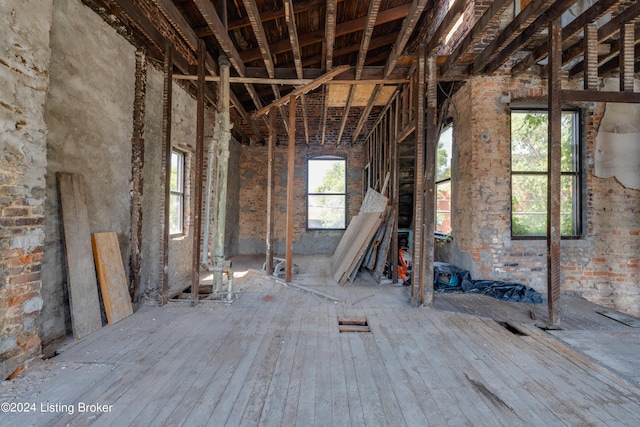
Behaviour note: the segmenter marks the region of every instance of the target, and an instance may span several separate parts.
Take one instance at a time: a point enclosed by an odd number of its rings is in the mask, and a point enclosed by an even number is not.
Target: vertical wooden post
[[[199,296],[200,270],[201,230],[202,225],[201,221],[202,207],[204,156],[204,125],[205,103],[205,61],[206,49],[204,41],[200,39],[198,43],[197,84],[196,102],[197,100],[195,167],[194,185],[193,186],[194,193],[193,226],[192,279],[191,294],[192,304],[197,304]]]
[[[269,128],[268,143],[267,160],[268,164],[267,175],[267,206],[266,229],[266,261],[265,265],[266,273],[270,276],[273,272],[273,239],[272,235],[273,225],[272,189],[273,185],[273,161],[275,140],[276,136],[275,121],[276,109],[271,107],[269,115]]]
[[[426,131],[425,187],[424,218],[423,269],[423,279],[421,283],[421,298],[424,305],[431,306],[433,301],[434,252],[434,239],[436,206],[435,183],[438,133],[437,124],[438,120],[437,109],[437,70],[436,57],[434,53],[428,56],[427,69],[428,75],[427,94]]]
[[[561,272],[560,259],[560,248],[561,236],[560,223],[561,201],[560,195],[561,189],[561,120],[562,116],[561,99],[562,34],[561,19],[557,18],[549,23],[549,67],[548,92],[548,187],[547,220],[547,268],[548,304],[549,324],[555,326],[559,325],[560,276]]]
[[[294,200],[295,154],[295,136],[296,100],[295,96],[290,96],[289,109],[289,125],[288,160],[287,193],[286,246],[286,271],[285,278],[286,282],[292,282],[292,266],[293,222]]]
[[[424,103],[425,99],[425,45],[420,45],[417,72],[417,111],[416,120],[415,143],[414,184],[414,208],[413,219],[414,229],[413,250],[412,273],[412,294],[411,305],[418,306],[422,303],[423,281],[423,256],[424,208],[424,170],[425,114]]]
[[[173,57],[173,48],[168,39],[165,43],[164,69],[163,92],[163,111],[162,134],[162,146],[163,156],[162,161],[163,187],[163,220],[161,226],[161,234],[162,238],[160,252],[159,291],[162,306],[168,301],[168,250],[170,227],[169,212],[170,214],[170,176],[172,145],[171,140],[172,104]]]
[[[393,136],[391,140],[392,148],[392,158],[391,162],[392,174],[391,183],[393,202],[393,209],[394,223],[392,231],[391,252],[391,275],[392,283],[397,283],[398,279],[398,275],[397,271],[398,265],[399,246],[398,242],[399,196],[399,184],[398,173],[399,169],[398,165],[399,161],[398,156],[398,145],[397,138],[400,131],[400,105],[401,99],[398,95],[394,103],[395,110],[394,117],[394,123]]]
[[[597,24],[593,23],[585,25],[584,32],[585,36],[584,37],[585,42],[584,45],[584,90],[597,90],[598,82],[598,57],[597,53],[598,35],[598,31]]]
[[[635,40],[634,31],[635,27],[634,23],[626,23],[621,26],[620,31],[620,59],[619,63],[620,69],[620,92],[634,92],[634,73],[635,51],[634,53]]]
[[[140,295],[140,276],[142,244],[142,206],[144,162],[144,129],[146,86],[146,56],[143,50],[139,48],[136,52],[135,90],[133,112],[132,159],[131,186],[131,253],[129,263],[130,268],[129,287],[129,293],[133,302],[138,302]]]

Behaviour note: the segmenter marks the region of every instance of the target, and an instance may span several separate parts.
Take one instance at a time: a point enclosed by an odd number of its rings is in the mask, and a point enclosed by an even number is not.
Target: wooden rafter
[[[371,0],[368,11],[367,20],[362,38],[355,71],[355,79],[359,80],[361,76],[364,65],[373,33],[375,27],[381,0]],[[351,86],[349,90],[349,94],[343,114],[342,120],[336,143],[340,145],[341,141],[348,118],[351,105],[352,104],[355,92],[355,86]]]
[[[315,79],[311,82],[290,92],[286,97],[276,100],[269,105],[257,111],[255,116],[261,116],[269,112],[269,109],[274,106],[278,106],[286,104],[292,96],[295,97],[306,93],[313,90],[331,80],[336,76],[344,72],[351,67],[348,65],[341,65]]]
[[[284,0],[285,12],[285,20],[288,28],[289,38],[291,45],[297,77],[301,79],[303,76],[302,59],[301,61],[302,56],[299,44],[294,11],[292,0]],[[308,121],[306,107],[306,100],[303,94],[301,98],[305,136],[306,143],[309,144],[309,138]]]
[[[517,37],[555,1],[553,0],[532,0],[498,35],[481,53],[476,56],[473,63],[469,67],[469,74],[472,75],[481,71],[487,64],[491,60],[503,49]]]
[[[526,28],[505,47],[496,53],[484,68],[484,73],[491,73],[497,70],[502,64],[527,43],[537,34],[547,27],[548,23],[558,18],[575,3],[575,0],[556,0],[549,8],[542,13]],[[529,5],[521,14],[528,9]]]
[[[372,38],[372,39],[369,45],[369,50],[373,50],[382,47],[394,44],[397,40],[398,36],[401,32],[394,32],[381,36]],[[337,58],[341,56],[350,54],[359,51],[360,45],[354,43],[334,50],[332,54],[332,58]],[[323,62],[323,54],[313,56],[303,59],[303,67],[310,67]]]
[[[376,25],[392,22],[399,19],[404,19],[409,12],[411,4],[407,4],[379,12],[377,16]],[[335,37],[339,37],[364,30],[367,24],[368,17],[363,17],[342,23],[336,25],[335,33]],[[298,35],[300,47],[303,47],[323,42],[325,35],[325,30],[317,30],[306,34]],[[271,54],[276,55],[291,51],[291,45],[289,40],[282,40],[271,44]],[[240,55],[244,62],[249,62],[261,59],[261,54],[258,48],[244,50]],[[200,2],[205,0],[196,0]]]
[[[441,75],[447,75],[459,61],[461,57],[467,53],[469,49],[479,41],[486,32],[489,27],[495,24],[505,11],[513,2],[512,0],[495,0],[478,21],[474,25],[464,38],[458,45],[448,58],[446,62],[441,69]]]
[[[334,47],[336,32],[336,24],[337,0],[327,0],[326,5],[325,32],[325,44],[324,48],[325,54],[325,69],[329,71],[333,68]],[[328,111],[328,98],[327,100],[328,91],[326,87],[324,88],[323,105],[323,112],[321,128],[322,130],[321,144],[324,146],[326,134],[326,127]],[[319,59],[322,61],[322,55]]]
[[[613,5],[617,4],[618,0],[600,0],[565,26],[562,30],[562,37],[564,44],[581,31],[588,24],[595,21],[608,12]],[[548,48],[548,43],[546,41],[534,49],[534,51],[512,68],[512,74],[518,74],[524,71],[547,56]],[[580,52],[578,55],[582,55],[583,49],[582,42],[578,42]],[[563,54],[563,64],[570,60]]]

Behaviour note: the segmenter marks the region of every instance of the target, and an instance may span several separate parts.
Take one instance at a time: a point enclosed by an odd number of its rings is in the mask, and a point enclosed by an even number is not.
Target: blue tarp
[[[534,289],[519,283],[488,280],[473,280],[469,272],[452,264],[436,262],[434,264],[434,289],[440,292],[456,292],[479,293],[506,301],[538,304],[547,303],[546,299]]]

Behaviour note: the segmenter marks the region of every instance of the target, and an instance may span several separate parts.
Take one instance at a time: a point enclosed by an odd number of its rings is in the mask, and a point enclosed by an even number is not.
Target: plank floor
[[[206,426],[509,426],[520,425],[545,426],[640,426],[640,389],[632,381],[531,324],[517,324],[523,335],[516,335],[490,318],[450,311],[410,307],[404,286],[376,285],[360,279],[339,288],[325,272],[327,259],[305,261],[294,281],[299,287],[286,286],[249,269],[235,277],[237,300],[232,304],[204,302],[193,308],[187,303],[171,303],[163,307],[142,306],[131,316],[75,342],[65,343],[57,357],[36,363],[18,379],[0,383],[0,403],[36,405],[30,413],[2,413],[0,425],[67,426]],[[338,317],[366,317],[371,333],[339,333]],[[639,328],[624,332],[625,342],[638,341]],[[103,411],[80,411],[87,405],[99,403]],[[338,301],[318,296],[317,292],[333,295]],[[640,360],[628,369],[640,372]]]

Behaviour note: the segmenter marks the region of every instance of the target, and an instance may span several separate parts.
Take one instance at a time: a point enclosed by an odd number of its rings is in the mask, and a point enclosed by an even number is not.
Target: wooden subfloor
[[[514,334],[490,318],[426,308],[413,308],[407,304],[407,288],[391,285],[373,285],[362,279],[340,288],[324,274],[326,259],[307,261],[294,280],[300,287],[286,286],[251,270],[239,272],[236,281],[237,300],[231,305],[206,301],[193,308],[187,303],[171,303],[164,307],[143,306],[130,316],[83,339],[63,346],[60,355],[33,365],[25,375],[0,385],[0,402],[37,404],[33,413],[0,413],[0,425],[217,426],[520,426],[617,426],[640,426],[640,390],[636,385],[533,325],[518,324],[523,335]],[[339,333],[339,317],[366,317],[371,333]],[[105,412],[79,412],[84,407],[97,402]],[[340,302],[318,296],[305,288],[335,296]]]

